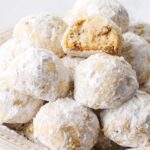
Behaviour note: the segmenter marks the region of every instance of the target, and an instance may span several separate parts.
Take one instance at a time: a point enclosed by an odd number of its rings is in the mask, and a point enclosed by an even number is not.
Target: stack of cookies
[[[25,17],[18,22],[14,29],[12,38],[5,43],[0,48],[0,123],[4,124],[20,133],[20,132],[30,140],[41,143],[51,150],[121,150],[125,149],[142,150],[149,150],[150,142],[150,44],[150,24],[144,23],[129,21],[129,16],[125,8],[116,0],[78,0],[72,10],[63,19],[48,13],[42,13]]]

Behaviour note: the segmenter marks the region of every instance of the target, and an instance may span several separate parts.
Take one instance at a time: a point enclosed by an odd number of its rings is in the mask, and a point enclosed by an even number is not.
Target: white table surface
[[[49,11],[55,14],[60,16],[64,16],[67,11],[67,10],[71,9],[76,0],[0,0],[0,30],[1,30],[14,25],[19,19],[27,15],[40,12]],[[150,6],[150,0],[120,0],[128,10],[131,16],[147,22],[150,22],[150,9],[149,4]]]

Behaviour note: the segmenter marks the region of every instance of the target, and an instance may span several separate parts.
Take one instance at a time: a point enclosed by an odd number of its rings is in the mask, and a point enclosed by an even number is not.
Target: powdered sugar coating
[[[0,56],[4,56],[7,61],[6,57],[7,59],[8,56],[12,58],[14,56],[10,55],[9,55],[12,51],[12,49],[15,49],[17,45],[15,40],[14,39],[10,39],[1,45],[0,46]]]
[[[141,37],[131,32],[128,32],[123,35],[124,39],[124,42],[122,48],[122,54],[125,58],[132,66],[133,68],[136,72],[138,80],[140,84],[144,84],[150,77],[150,44]]]
[[[27,46],[27,43],[23,42],[19,43],[14,39],[10,39],[4,43],[0,46],[0,69],[1,71],[5,71],[13,60],[19,55],[26,50]]]
[[[71,82],[72,81],[74,81],[74,72],[77,65],[83,60],[84,60],[84,58],[74,57],[68,56],[66,56],[61,59],[62,61],[62,62],[66,68],[68,68],[70,75]]]
[[[1,72],[5,71],[5,70],[9,65],[12,59],[13,59],[12,52],[16,47],[16,42],[12,39],[9,40],[3,44],[1,45],[0,50],[0,71],[3,71]]]
[[[138,91],[134,97],[129,101],[120,106],[120,107],[116,109],[104,110],[101,114],[101,118],[104,130],[104,134],[109,138],[120,145],[128,147],[141,147],[146,146],[150,144],[150,96],[144,92],[140,91]]]
[[[62,50],[61,43],[62,37],[67,27],[67,26],[64,21],[60,18],[51,14],[52,13],[40,13],[40,14],[28,16],[20,20],[17,24],[14,29],[13,36],[18,42],[23,41],[27,41],[27,43],[31,46],[39,48],[43,48],[48,49],[52,51],[57,55],[60,57],[64,54]]]
[[[98,139],[99,129],[99,123],[97,118],[95,114],[89,109],[81,105],[73,100],[73,99],[66,98],[64,99],[58,99],[58,100],[54,102],[50,102],[41,108],[34,120],[33,122],[34,132],[34,136],[39,139],[42,143],[50,148],[50,149],[55,150],[61,149],[68,150],[75,150],[73,149],[80,150],[91,150],[91,149],[96,143]]]
[[[65,18],[64,19],[68,24],[72,24],[72,22],[73,22],[79,18],[85,17],[88,16],[103,16],[107,18],[109,18],[115,22],[122,30],[124,32],[128,30],[129,18],[128,14],[125,8],[116,0],[78,0],[75,4],[75,5],[71,13],[71,15],[69,15]]]
[[[53,101],[58,97],[62,97],[66,95],[69,89],[69,84],[70,80],[68,71],[63,65],[60,59],[52,52],[45,49],[33,48],[28,48],[25,52],[19,55],[12,63],[7,74],[10,74],[11,78],[11,80],[9,84],[15,89],[21,92],[22,93],[36,97],[36,98],[45,100],[49,101]]]
[[[129,31],[130,31],[142,37],[148,42],[150,43],[150,24],[141,22],[136,22],[134,21],[130,23],[129,27]]]
[[[25,51],[27,50],[28,44],[26,42],[22,42],[18,43],[15,39],[10,39],[4,43],[0,46],[0,82],[1,80],[0,85],[2,86],[6,84],[8,86],[10,81],[12,81],[11,72],[9,72],[9,68],[13,61],[21,54]],[[12,88],[11,86],[10,88]]]
[[[113,108],[117,107],[134,96],[135,93],[138,88],[138,83],[136,77],[135,71],[132,69],[131,65],[126,62],[123,57],[113,56],[110,55],[105,53],[100,53],[91,56],[87,59],[80,62],[75,71],[75,89],[74,94],[75,100],[84,105],[91,108],[96,109],[100,109]]]
[[[33,97],[25,95],[20,93],[15,90],[7,88],[4,84],[3,87],[0,88],[0,123],[26,123],[30,121],[35,115],[43,104],[43,102],[42,100],[38,100]]]

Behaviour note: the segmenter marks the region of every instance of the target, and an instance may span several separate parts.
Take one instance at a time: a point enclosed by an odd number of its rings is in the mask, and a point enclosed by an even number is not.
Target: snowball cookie
[[[35,47],[39,48],[43,48],[48,49],[52,51],[60,57],[63,56],[63,51],[61,45],[61,43],[62,37],[67,27],[66,23],[60,18],[49,13],[42,13],[40,14],[28,16],[20,20],[17,24],[14,29],[13,36],[18,41],[28,41],[29,45]]]
[[[0,90],[0,123],[26,123],[30,121],[35,115],[38,111],[41,106],[42,106],[43,102],[42,100],[38,100],[31,96],[27,96],[26,94],[22,93],[20,93],[12,89],[10,89],[6,87],[1,87]]]
[[[62,61],[62,62],[66,68],[68,68],[70,75],[71,81],[74,81],[74,72],[76,67],[79,63],[80,62],[83,60],[84,60],[84,58],[76,57],[66,56],[61,59]]]
[[[116,0],[78,0],[75,5],[72,11],[72,15],[68,16],[65,20],[70,24],[71,23],[78,18],[86,16],[105,16],[105,17],[110,19],[114,21],[122,30],[124,32],[128,30],[129,18],[128,14],[125,8]]]
[[[147,41],[150,43],[150,24],[146,23],[138,22],[132,22],[129,27],[129,31],[133,32],[138,35],[142,37]]]
[[[91,108],[96,109],[100,109],[115,108],[117,107],[134,96],[135,93],[138,88],[138,84],[135,71],[133,70],[132,69],[131,65],[126,62],[123,57],[113,56],[110,55],[105,53],[100,53],[91,56],[87,59],[80,62],[75,71],[75,89],[74,94],[75,100],[84,105]]]
[[[101,114],[101,118],[103,126],[103,129],[105,136],[109,138],[118,144],[123,146],[130,147],[141,147],[145,146],[150,145],[150,95],[146,94],[145,92],[139,91],[138,91],[134,97],[129,101],[125,103],[118,108],[116,109],[104,110]]]
[[[131,32],[128,32],[123,35],[124,39],[124,42],[122,48],[122,54],[125,58],[132,66],[133,68],[136,72],[138,80],[140,84],[144,84],[150,77],[150,44],[141,37]]]
[[[47,146],[52,150],[91,150],[91,149],[96,143],[98,139],[99,129],[99,122],[97,117],[90,109],[83,106],[73,100],[74,99],[67,98],[63,99],[58,99],[58,100],[54,102],[50,102],[41,108],[34,120],[33,123],[34,133],[34,137],[39,139],[43,144]]]
[[[49,101],[53,101],[58,97],[65,97],[69,89],[69,85],[70,81],[68,70],[64,67],[60,59],[51,51],[45,50],[47,49],[33,48],[28,48],[25,52],[21,54],[13,61],[9,71],[11,75],[11,80],[12,80],[10,85],[15,89],[21,92],[22,93],[36,97],[36,98],[45,100]]]
[[[82,56],[80,57],[88,56],[91,54],[96,53],[101,51],[114,55],[118,55],[120,54],[120,50],[122,43],[122,37],[118,27],[111,21],[105,18],[96,16],[94,17],[90,17],[78,20],[67,29],[64,35],[62,43],[63,48],[64,52],[74,56]]]

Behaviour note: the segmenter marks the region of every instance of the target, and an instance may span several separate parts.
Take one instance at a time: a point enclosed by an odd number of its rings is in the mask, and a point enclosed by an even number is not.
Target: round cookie
[[[138,84],[135,71],[132,69],[131,65],[126,62],[123,57],[113,56],[110,55],[105,53],[100,53],[91,56],[85,60],[81,61],[77,67],[76,66],[75,75],[75,89],[74,94],[75,100],[84,105],[91,108],[96,109],[100,109],[115,108],[122,104],[126,101],[133,97],[135,93],[138,88]]]
[[[49,103],[42,107],[36,116],[33,122],[34,133],[34,137],[38,139],[42,143],[48,147],[53,150],[63,149],[68,150],[91,150],[91,149],[96,143],[98,139],[99,129],[99,122],[97,117],[96,116],[90,109],[80,105],[80,104],[74,101],[73,99],[66,98],[64,99],[58,99],[57,101],[53,102],[49,102]]]
[[[49,101],[53,101],[58,97],[62,97],[66,96],[69,89],[70,84],[70,80],[69,75],[67,68],[64,67],[60,59],[51,51],[45,50],[47,49],[33,48],[27,48],[25,52],[21,54],[14,60],[9,68],[7,75],[11,77],[10,78],[9,84],[15,89],[21,92],[22,93],[36,97],[36,98],[45,100]]]
[[[33,47],[40,48],[48,49],[52,51],[57,55],[60,57],[64,55],[61,45],[61,41],[64,33],[67,27],[67,26],[64,21],[60,18],[49,13],[42,13],[40,14],[28,16],[20,20],[17,24],[14,29],[13,36],[18,42],[27,41],[28,44]]]
[[[0,88],[0,123],[9,123],[13,124],[18,123],[20,124],[29,122],[35,115],[38,111],[41,106],[43,105],[43,101],[41,100],[35,99],[34,97],[25,95],[20,93],[15,90],[7,88],[7,87],[4,86]]]
[[[129,31],[130,31],[142,37],[148,42],[150,43],[150,24],[146,23],[138,22],[131,22],[131,24],[129,26]]]
[[[126,32],[128,29],[129,21],[129,17],[126,9],[116,0],[78,0],[75,4],[75,5],[72,11],[70,12],[71,14],[66,17],[65,18],[64,20],[69,24],[70,24],[79,18],[85,17],[88,16],[103,16],[112,20],[121,28],[122,32]]]
[[[130,147],[141,147],[145,146],[150,145],[150,99],[150,95],[149,95],[145,93],[146,92],[138,91],[134,97],[130,100],[122,105],[118,108],[115,109],[105,110],[101,113],[101,118],[103,126],[103,129],[105,136],[109,138],[118,144],[123,146]]]
[[[140,84],[141,85],[145,83],[150,77],[150,44],[143,38],[131,32],[126,32],[128,33],[123,34],[124,42],[122,47],[122,51],[121,52],[125,59],[131,64],[133,68],[136,72],[138,80]]]
[[[97,16],[92,16],[94,17],[91,17],[80,19],[73,23],[66,31],[63,38],[62,45],[64,52],[70,55],[75,56],[87,57],[92,54],[94,54],[98,52],[105,52],[114,55],[119,55],[122,43],[122,36],[119,29],[116,25],[116,24],[106,18]]]
[[[61,59],[63,64],[66,68],[68,68],[70,75],[71,82],[72,81],[74,81],[74,72],[77,65],[83,60],[84,60],[84,58],[74,57],[68,56],[66,56]]]

